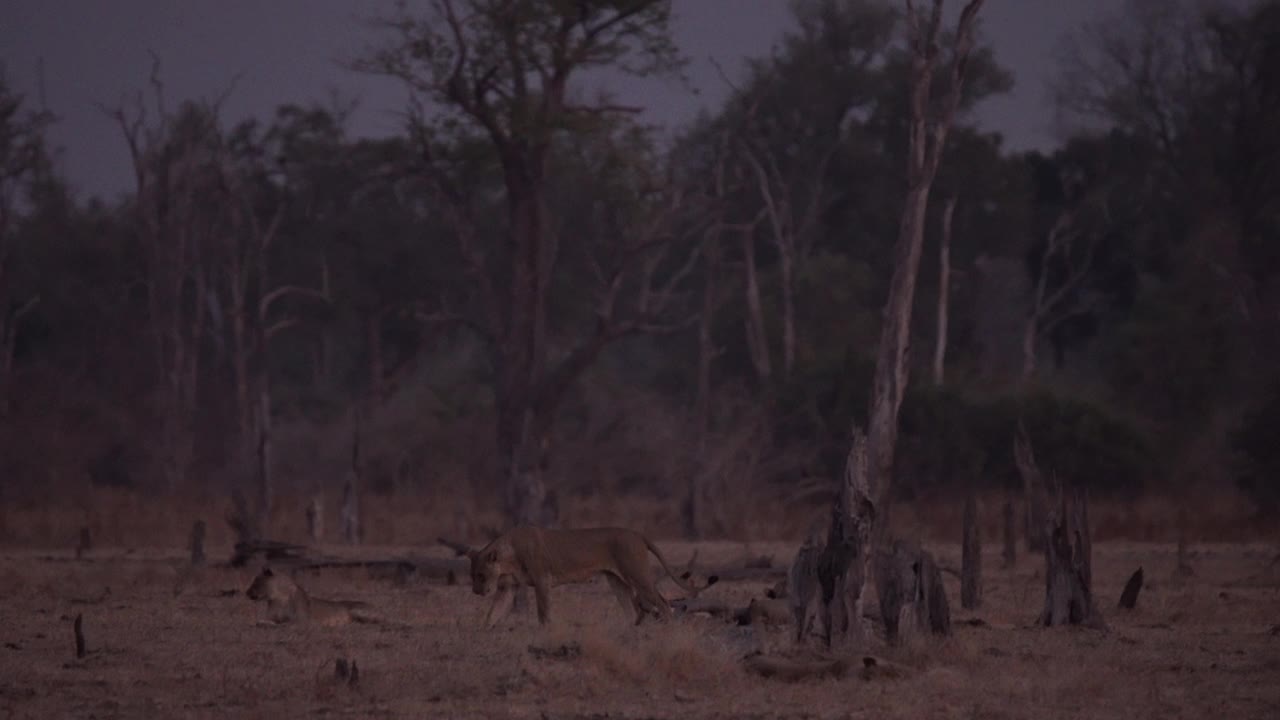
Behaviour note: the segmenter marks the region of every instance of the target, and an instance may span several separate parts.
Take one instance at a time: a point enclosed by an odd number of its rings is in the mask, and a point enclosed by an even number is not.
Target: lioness
[[[518,584],[534,587],[539,623],[549,622],[549,589],[558,585],[583,582],[603,573],[623,608],[636,612],[636,626],[642,622],[647,612],[653,612],[664,618],[670,617],[671,609],[657,588],[646,553],[652,552],[668,576],[692,596],[716,582],[718,577],[709,576],[703,588],[694,588],[672,572],[659,550],[640,533],[624,528],[554,529],[519,526],[498,537],[480,550],[466,548],[462,550],[470,558],[473,591],[480,596],[498,590],[486,615],[486,625],[493,626],[509,612],[514,589]]]
[[[268,567],[264,567],[246,591],[246,596],[254,601],[265,600],[267,604],[268,616],[273,623],[282,624],[297,621],[305,622],[309,621],[328,626],[344,625],[353,622],[380,623],[381,619],[363,610],[369,606],[362,601],[332,600],[311,597],[290,577],[276,574]]]

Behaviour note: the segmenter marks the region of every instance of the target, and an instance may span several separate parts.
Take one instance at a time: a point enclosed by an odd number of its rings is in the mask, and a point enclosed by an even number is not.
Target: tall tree
[[[40,301],[40,294],[19,287],[15,280],[18,266],[21,261],[17,240],[17,227],[20,214],[32,198],[32,189],[51,173],[51,162],[43,133],[54,119],[49,113],[28,109],[24,97],[10,89],[0,67],[0,419],[8,414],[17,338],[21,323]]]
[[[415,115],[422,167],[447,218],[475,288],[472,298],[458,313],[487,341],[494,371],[497,450],[509,491],[507,509],[514,523],[542,523],[545,493],[543,473],[548,458],[550,425],[566,391],[610,341],[632,333],[667,329],[660,320],[678,272],[667,275],[668,282],[656,289],[661,250],[672,236],[663,211],[680,207],[680,194],[651,181],[632,185],[660,220],[633,234],[620,225],[623,236],[607,243],[606,262],[598,264],[594,325],[564,353],[551,353],[549,302],[555,269],[576,240],[594,251],[593,239],[559,234],[562,217],[551,216],[548,195],[563,137],[608,136],[630,110],[604,98],[587,102],[576,99],[572,83],[589,71],[608,68],[639,75],[672,72],[681,64],[670,36],[670,0],[614,0],[593,3],[535,0],[436,0],[424,18],[404,11],[386,22],[396,39],[358,65],[363,69],[400,78],[437,113]],[[486,227],[476,215],[473,196],[463,190],[442,152],[441,140],[479,138],[501,172],[505,212],[497,244],[486,243]],[[625,308],[619,295],[634,290],[636,301]]]
[[[907,188],[894,255],[893,273],[883,315],[869,410],[867,439],[868,473],[864,487],[870,501],[881,508],[881,525],[887,521],[885,510],[898,426],[898,414],[908,382],[908,348],[915,291],[930,192],[961,97],[974,38],[975,24],[984,0],[971,0],[963,7],[945,65],[948,75],[940,98],[934,94],[934,74],[940,60],[943,0],[934,0],[927,18],[912,0],[906,0],[906,30],[911,55],[910,96],[910,120],[908,128]]]
[[[822,585],[828,644],[834,636],[855,641],[862,639],[863,598],[877,546],[884,545],[888,526],[887,503],[900,408],[908,381],[907,346],[929,194],[938,169],[946,138],[959,104],[973,41],[974,25],[983,0],[970,0],[962,9],[947,65],[950,74],[941,99],[933,95],[934,71],[938,63],[944,0],[935,0],[926,19],[911,0],[906,2],[906,33],[911,56],[909,140],[907,162],[907,192],[894,253],[894,269],[884,313],[868,414],[870,430],[865,436],[855,422],[843,480],[833,506],[831,527],[817,572]],[[893,580],[884,573],[897,574],[888,564],[877,563],[882,609]]]

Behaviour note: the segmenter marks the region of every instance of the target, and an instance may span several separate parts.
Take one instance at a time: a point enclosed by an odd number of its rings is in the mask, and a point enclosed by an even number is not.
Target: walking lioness
[[[650,552],[657,558],[664,572],[692,596],[716,582],[716,576],[708,577],[704,588],[694,588],[672,572],[656,547],[640,533],[624,528],[597,528],[561,530],[522,526],[509,531],[479,550],[451,545],[470,558],[473,591],[480,596],[498,590],[486,616],[486,625],[493,626],[509,612],[514,589],[518,584],[534,587],[539,623],[547,624],[550,612],[549,589],[558,585],[583,582],[604,574],[623,609],[635,610],[637,626],[649,611],[665,618],[670,616],[670,606],[655,586],[656,581],[647,558]]]
[[[270,622],[281,624],[295,622],[313,622],[328,626],[342,625],[353,622],[381,623],[381,619],[365,611],[368,605],[361,601],[331,600],[311,597],[291,578],[274,572],[268,567],[264,567],[246,591],[246,596],[254,601],[266,600]]]

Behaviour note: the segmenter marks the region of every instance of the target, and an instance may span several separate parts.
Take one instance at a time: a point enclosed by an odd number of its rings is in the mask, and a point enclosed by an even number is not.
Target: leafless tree
[[[947,198],[942,215],[941,232],[939,252],[939,274],[936,335],[935,350],[933,360],[933,382],[941,387],[945,378],[945,360],[948,341],[948,333],[950,298],[950,277],[951,273],[950,254],[953,220],[957,199],[953,195]]]
[[[131,101],[103,110],[117,122],[127,144],[135,179],[134,217],[145,260],[144,273],[153,356],[159,380],[155,398],[157,435],[155,450],[165,486],[171,491],[183,486],[190,465],[194,441],[194,420],[201,356],[198,345],[205,336],[211,287],[210,246],[226,228],[225,205],[228,201],[221,165],[221,139],[216,122],[217,103],[184,102],[175,112],[166,107],[158,60],[154,61],[151,79],[153,102],[149,105],[140,91]]]
[[[831,615],[833,606],[840,606],[845,618],[830,621],[831,641],[857,641],[861,636],[861,607],[873,560],[888,534],[887,502],[899,412],[908,379],[907,348],[928,200],[948,133],[958,107],[969,56],[973,46],[974,25],[984,0],[971,0],[962,8],[947,65],[950,79],[942,99],[933,97],[932,85],[941,50],[939,45],[944,0],[934,0],[927,19],[911,0],[906,0],[907,40],[912,54],[908,159],[908,190],[894,255],[894,269],[884,313],[869,411],[870,427],[865,439],[860,428],[854,427],[852,449],[846,464],[845,478],[833,508],[833,523],[818,573],[824,584],[824,613]],[[940,584],[929,593],[942,596],[925,601],[937,607],[939,628],[946,624],[945,595]]]
[[[1049,231],[1039,265],[1037,282],[1034,288],[1031,308],[1024,325],[1022,343],[1023,361],[1021,375],[1024,382],[1033,376],[1037,367],[1037,348],[1041,337],[1051,332],[1064,321],[1088,309],[1088,302],[1083,305],[1069,303],[1072,293],[1080,289],[1092,266],[1099,234],[1082,228],[1076,211],[1070,210],[1062,213]],[[1065,269],[1064,276],[1054,289],[1050,290],[1052,270],[1059,265]]]
[[[0,75],[0,419],[8,414],[14,367],[14,353],[18,330],[25,317],[39,305],[40,295],[35,292],[19,292],[14,281],[17,251],[13,234],[23,194],[32,182],[49,169],[49,160],[44,143],[44,132],[53,119],[47,112],[24,110],[24,98],[9,91],[4,79]]]
[[[886,502],[898,429],[898,413],[908,381],[908,345],[927,206],[946,140],[960,101],[970,54],[974,43],[974,25],[984,0],[968,0],[961,12],[950,52],[944,63],[949,75],[944,95],[937,99],[933,92],[934,74],[942,54],[940,43],[944,0],[934,0],[927,17],[912,0],[906,0],[906,20],[908,43],[912,55],[910,81],[910,114],[907,174],[908,186],[894,256],[894,269],[883,314],[868,419],[869,486],[873,503],[879,507],[882,523],[888,523]]]
[[[643,0],[626,3],[547,3],[530,0],[496,3],[473,0],[437,0],[423,19],[404,13],[387,22],[398,41],[358,64],[362,69],[398,77],[440,111],[434,119],[458,123],[483,135],[501,167],[507,215],[499,252],[488,249],[468,195],[456,183],[434,148],[434,125],[422,114],[416,115],[421,166],[450,225],[473,282],[474,294],[456,313],[487,342],[496,368],[496,445],[508,489],[508,512],[512,522],[540,523],[546,493],[543,474],[550,448],[549,428],[566,391],[612,341],[635,333],[668,332],[691,326],[688,316],[673,322],[667,315],[675,290],[697,263],[698,247],[692,247],[686,262],[665,255],[677,233],[674,220],[687,209],[685,194],[658,179],[649,198],[651,224],[589,248],[596,258],[595,325],[555,361],[549,347],[547,301],[562,241],[548,213],[547,190],[558,136],[606,132],[615,119],[634,110],[609,101],[577,102],[569,92],[571,80],[592,68],[615,67],[640,74],[664,72],[678,67],[678,57],[669,37],[670,2]]]

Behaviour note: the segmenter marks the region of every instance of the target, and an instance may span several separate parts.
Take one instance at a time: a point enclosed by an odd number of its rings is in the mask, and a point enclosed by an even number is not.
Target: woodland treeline
[[[566,496],[646,494],[681,502],[691,533],[721,532],[732,502],[828,503],[848,453],[850,424],[865,424],[879,335],[907,186],[911,51],[904,45],[899,4],[874,0],[796,0],[794,28],[732,84],[723,106],[670,133],[643,124],[634,109],[576,89],[588,73],[678,74],[667,2],[455,2],[415,6],[383,21],[383,43],[352,63],[356,71],[402,78],[413,94],[402,135],[379,141],[352,136],[342,104],[283,105],[271,117],[225,118],[217,100],[182,97],[165,84],[162,61],[134,96],[105,107],[131,157],[135,189],[117,201],[72,193],[46,132],[58,120],[7,84],[0,85],[0,378],[4,496],[40,496],[87,483],[175,493],[339,491],[359,435],[361,481],[370,493],[466,493],[528,520]],[[1013,440],[1021,422],[1045,471],[1105,494],[1239,486],[1265,510],[1279,498],[1280,447],[1273,442],[1280,412],[1280,2],[1136,2],[1069,35],[1052,97],[1072,136],[1052,152],[1014,152],[970,118],[971,108],[1012,88],[1012,74],[978,37],[928,207],[892,482],[896,495],[1019,487]],[[258,487],[266,444],[271,487]]]

